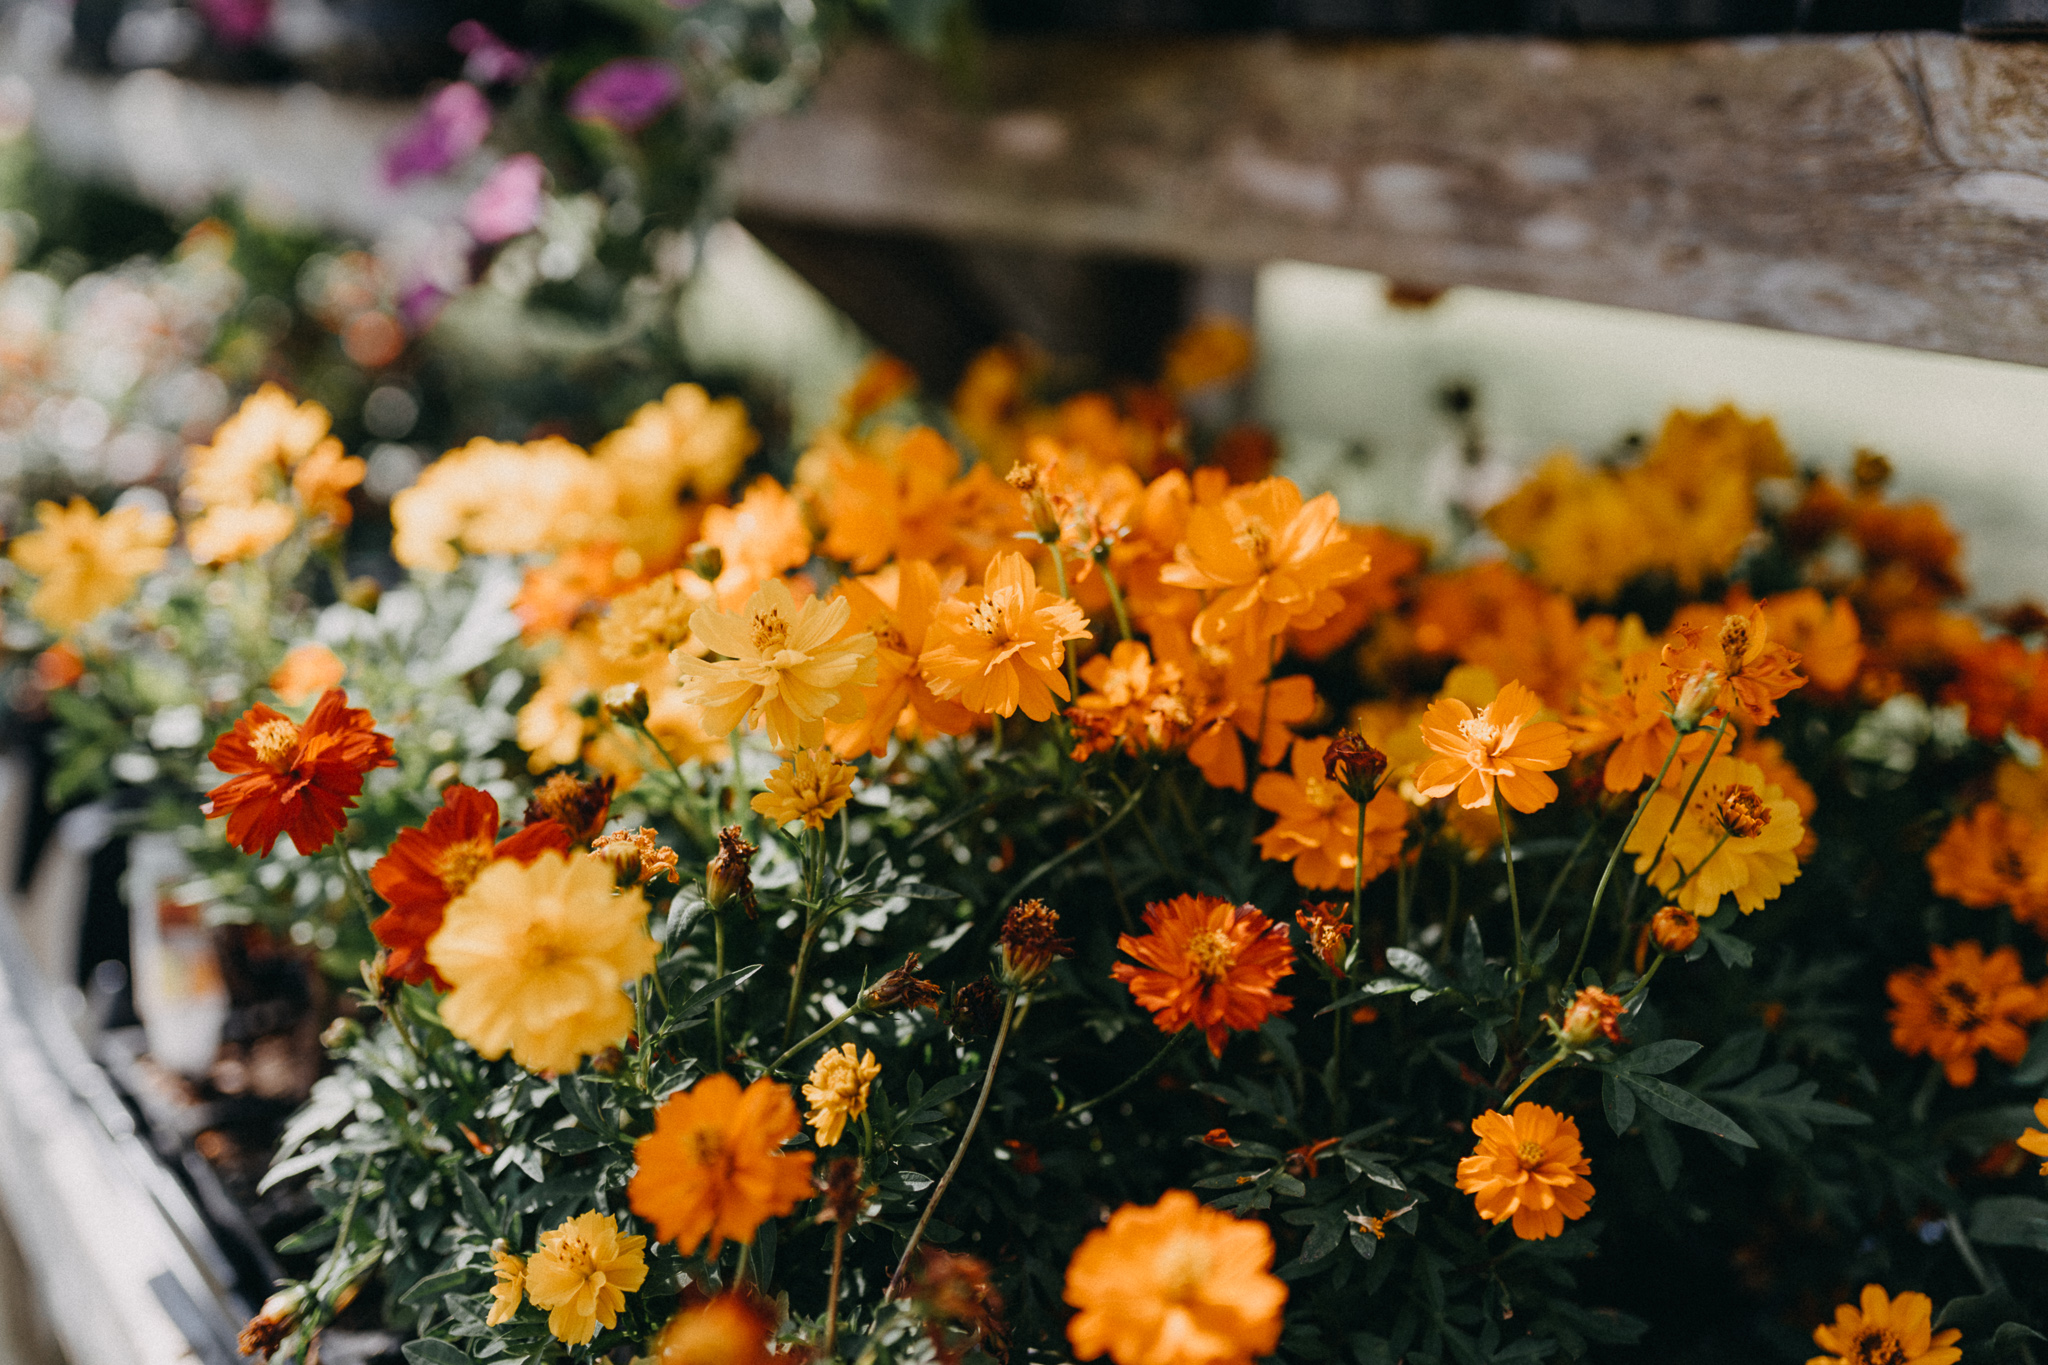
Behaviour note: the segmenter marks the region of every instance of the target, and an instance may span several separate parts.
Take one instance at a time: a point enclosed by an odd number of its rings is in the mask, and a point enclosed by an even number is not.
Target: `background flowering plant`
[[[1180,341],[1157,387],[1044,401],[1022,353],[990,352],[941,412],[900,366],[878,361],[780,477],[738,403],[678,385],[587,450],[556,437],[458,448],[394,503],[392,551],[406,578],[378,594],[322,567],[349,468],[308,409],[261,394],[192,462],[183,529],[81,510],[77,529],[14,547],[29,592],[83,577],[104,539],[135,555],[119,593],[66,590],[48,654],[113,697],[145,666],[185,679],[199,723],[156,790],[220,904],[316,927],[338,973],[360,947],[363,987],[328,1036],[338,1064],[280,1139],[269,1182],[304,1182],[320,1211],[289,1243],[299,1274],[249,1327],[249,1349],[303,1356],[341,1314],[401,1326],[415,1364],[632,1352],[671,1360],[1061,1358],[1140,1362],[1540,1360],[1653,1350],[1661,1357],[1948,1361],[2024,1354],[2041,1306],[2023,1276],[2048,1216],[2032,1185],[2028,1106],[2048,1077],[2037,935],[2048,857],[2040,612],[1962,613],[1957,541],[1932,507],[1887,498],[1882,460],[1860,455],[1848,483],[1794,465],[1768,420],[1676,412],[1640,456],[1608,467],[1554,459],[1486,518],[1509,559],[1433,550],[1269,475],[1256,433],[1193,434],[1177,401],[1243,363],[1243,338],[1212,324]],[[174,603],[221,645],[165,640]]]

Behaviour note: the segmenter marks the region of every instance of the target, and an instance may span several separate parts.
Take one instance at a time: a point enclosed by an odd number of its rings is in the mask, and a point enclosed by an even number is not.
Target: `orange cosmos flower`
[[[911,735],[923,731],[953,735],[965,734],[974,724],[973,714],[957,702],[936,696],[918,666],[935,613],[946,594],[936,567],[926,561],[912,560],[895,563],[868,577],[842,579],[838,589],[852,609],[847,629],[871,633],[876,641],[877,677],[864,694],[864,712],[858,719],[827,723],[826,734],[831,747],[842,757],[852,759],[862,753],[885,754],[891,734]]]
[[[1764,726],[1777,716],[1776,700],[1807,682],[1798,672],[1799,657],[1784,646],[1771,641],[1763,602],[1755,604],[1746,615],[1727,615],[1710,641],[1704,627],[1682,624],[1673,631],[1674,641],[1663,648],[1662,663],[1673,672],[1673,689],[1682,689],[1688,679],[1711,679],[1719,681],[1714,706],[1730,710],[1752,725]]]
[[[1154,661],[1146,644],[1134,641],[1120,641],[1108,655],[1097,654],[1082,667],[1080,676],[1092,690],[1082,695],[1067,712],[1076,740],[1073,756],[1076,761],[1120,747],[1131,754],[1172,749],[1185,740],[1191,719],[1186,698],[1182,694],[1180,669],[1174,664]]]
[[[772,1365],[779,1357],[769,1349],[774,1327],[763,1307],[739,1291],[728,1290],[679,1313],[663,1330],[656,1341],[656,1365]]]
[[[870,634],[842,635],[851,609],[843,597],[826,603],[812,597],[799,608],[785,583],[776,578],[761,585],[738,613],[701,608],[691,616],[690,631],[725,660],[705,661],[684,656],[674,660],[684,673],[683,701],[701,708],[702,724],[710,734],[725,734],[745,722],[750,729],[766,724],[770,744],[779,751],[823,746],[825,721],[853,719],[861,712],[862,688],[876,679],[875,638]]]
[[[2030,1128],[2021,1133],[2015,1141],[2021,1149],[2038,1156],[2048,1158],[2048,1131]],[[2034,1120],[2048,1130],[2048,1097],[2037,1101],[2034,1107]],[[2048,1176],[2048,1159],[2044,1158],[2040,1173]]]
[[[956,698],[972,712],[1008,716],[1020,709],[1033,720],[1046,720],[1054,713],[1053,698],[1070,699],[1062,669],[1065,641],[1089,638],[1085,617],[1076,605],[1038,587],[1033,570],[1021,554],[1010,552],[998,556],[990,563],[983,586],[966,597],[939,603],[919,664],[937,697]]]
[[[1267,1226],[1203,1206],[1190,1191],[1171,1190],[1154,1206],[1125,1205],[1082,1241],[1068,1267],[1064,1298],[1078,1310],[1066,1329],[1077,1358],[1090,1361],[1107,1353],[1117,1365],[1246,1365],[1277,1347],[1288,1289],[1270,1270],[1275,1249]]]
[[[1289,862],[1298,885],[1316,888],[1352,887],[1359,873],[1359,805],[1338,782],[1327,777],[1325,759],[1331,740],[1323,737],[1294,741],[1290,773],[1262,772],[1253,787],[1254,803],[1279,815],[1274,825],[1256,837],[1263,859]],[[1368,881],[1395,865],[1404,845],[1409,809],[1390,785],[1381,789],[1365,807],[1364,880]]]
[[[720,606],[729,607],[743,603],[760,585],[804,564],[811,557],[811,537],[800,503],[772,477],[764,475],[754,481],[736,507],[712,506],[704,510],[699,531],[699,547],[718,550],[720,569],[712,585]]]
[[[207,758],[217,769],[234,776],[207,794],[207,818],[227,817],[227,839],[246,853],[269,854],[279,836],[288,832],[301,855],[322,851],[345,825],[368,770],[394,764],[392,739],[374,731],[370,711],[347,708],[345,692],[332,688],[323,694],[303,725],[261,703],[250,708],[214,745]]]
[[[1950,1086],[1972,1086],[1978,1074],[1977,1052],[1986,1051],[2009,1064],[2018,1063],[2028,1048],[2027,1026],[2048,1017],[2048,991],[2026,981],[2018,954],[2008,945],[1985,955],[1977,942],[1930,946],[1931,967],[1902,969],[1891,974],[1885,986],[1895,1005],[1888,1013],[1894,1047],[1906,1055],[1930,1055],[1942,1064]]]
[[[1014,495],[986,464],[976,463],[962,476],[960,455],[946,439],[926,426],[871,442],[861,451],[834,433],[804,459],[806,491],[816,500],[826,531],[822,549],[860,572],[872,572],[894,559],[961,565],[978,573],[998,548],[1023,526]]]
[[[307,643],[292,648],[267,680],[269,686],[286,705],[297,706],[340,684],[345,674],[344,662],[323,644]]]
[[[1189,516],[1185,539],[1176,551],[1175,562],[1160,571],[1162,582],[1215,594],[1194,621],[1193,634],[1198,643],[1212,645],[1238,639],[1264,656],[1269,650],[1268,642],[1288,629],[1318,627],[1345,605],[1339,586],[1364,576],[1369,566],[1367,551],[1338,525],[1338,503],[1330,492],[1304,502],[1295,483],[1275,477],[1233,492],[1220,503],[1194,507]]]
[[[1275,764],[1286,754],[1293,730],[1311,720],[1319,706],[1312,679],[1303,674],[1269,679],[1270,661],[1266,655],[1196,644],[1179,623],[1161,622],[1153,630],[1153,645],[1163,666],[1177,667],[1181,675],[1180,689],[1191,717],[1185,752],[1211,786],[1243,791],[1247,780],[1244,740],[1256,745],[1256,761],[1262,768]]]
[[[1985,801],[1951,823],[1926,859],[1936,893],[1975,908],[2010,907],[2015,918],[2048,932],[2048,822],[2011,810],[1997,801]]]
[[[1571,756],[1566,727],[1555,722],[1532,722],[1541,705],[1536,695],[1517,681],[1506,682],[1495,700],[1477,712],[1456,698],[1442,698],[1431,704],[1422,717],[1421,730],[1426,743],[1438,756],[1416,772],[1415,785],[1424,797],[1441,797],[1455,790],[1463,807],[1475,810],[1492,802],[1497,788],[1508,805],[1527,815],[1554,801],[1558,790],[1546,772],[1565,766]]]
[[[1458,1190],[1473,1195],[1478,1213],[1494,1225],[1512,1220],[1515,1236],[1526,1241],[1561,1235],[1566,1220],[1584,1218],[1595,1190],[1587,1178],[1591,1163],[1584,1157],[1576,1121],[1543,1105],[1524,1101],[1508,1116],[1492,1110],[1474,1119],[1472,1128],[1479,1141],[1473,1153],[1459,1161],[1456,1183]]]
[[[1926,1294],[1905,1292],[1893,1298],[1878,1284],[1865,1285],[1857,1305],[1838,1305],[1834,1323],[1816,1327],[1812,1337],[1826,1354],[1810,1358],[1806,1365],[1951,1365],[1962,1358],[1962,1350],[1954,1345],[1962,1335],[1959,1329],[1932,1330],[1933,1303]]]
[[[571,832],[555,820],[540,821],[499,842],[500,810],[488,792],[457,784],[444,790],[442,807],[430,813],[423,827],[402,830],[369,874],[372,887],[391,907],[370,926],[378,941],[390,951],[384,975],[412,984],[430,982],[439,990],[449,985],[426,960],[426,944],[441,927],[447,904],[464,892],[488,863],[506,857],[528,865],[545,850],[566,854],[571,846]]]
[[[811,1152],[783,1153],[778,1149],[802,1129],[798,1111],[788,1088],[763,1077],[742,1091],[736,1079],[714,1072],[687,1091],[670,1095],[656,1111],[654,1131],[635,1143],[636,1169],[627,1186],[632,1211],[653,1222],[661,1239],[675,1242],[679,1251],[688,1256],[709,1236],[709,1254],[716,1257],[726,1238],[749,1243],[762,1221],[787,1214],[812,1193]]]
[[[1148,906],[1143,919],[1150,932],[1142,936],[1120,935],[1116,947],[1144,965],[1114,964],[1111,976],[1127,985],[1138,1005],[1153,1012],[1154,1023],[1162,1032],[1175,1033],[1191,1024],[1201,1029],[1213,1054],[1219,1056],[1231,1030],[1256,1030],[1269,1016],[1292,1009],[1292,1000],[1274,993],[1276,981],[1293,973],[1292,950],[1286,931],[1253,907],[1205,895],[1184,895]]]

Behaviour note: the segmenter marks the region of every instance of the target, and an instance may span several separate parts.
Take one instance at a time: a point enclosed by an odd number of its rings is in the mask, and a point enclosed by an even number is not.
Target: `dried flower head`
[[[1700,931],[1698,918],[1692,913],[1676,905],[1666,905],[1657,912],[1651,921],[1650,932],[1652,940],[1661,951],[1668,953],[1683,953],[1690,949],[1698,939]]]
[[[1306,906],[1296,915],[1296,921],[1306,937],[1312,952],[1331,973],[1341,973],[1352,928],[1347,916],[1347,907],[1337,902],[1323,902]]]
[[[259,1311],[242,1329],[238,1337],[237,1346],[242,1355],[267,1359],[298,1325],[307,1305],[308,1293],[303,1286],[293,1285],[271,1295],[262,1305]]]
[[[1000,1318],[1004,1301],[991,1282],[989,1264],[975,1257],[927,1247],[911,1278],[909,1297],[925,1324],[927,1335],[941,1365],[958,1365],[975,1347],[983,1347],[1000,1359],[1005,1358],[1004,1328]]]
[[[621,885],[642,885],[665,875],[671,883],[679,884],[678,854],[673,849],[660,844],[657,829],[644,826],[634,830],[621,830],[598,837],[592,844],[590,855],[610,861]]]
[[[1623,1000],[1611,993],[1596,987],[1587,987],[1580,990],[1566,1010],[1559,1030],[1561,1041],[1569,1048],[1584,1048],[1597,1036],[1618,1044],[1626,1041],[1619,1029],[1619,1020],[1625,1009]]]
[[[752,858],[758,850],[757,846],[743,839],[740,825],[730,825],[719,832],[717,851],[707,866],[705,893],[707,901],[713,910],[718,910],[736,897],[750,919],[756,914],[756,904],[750,872]]]
[[[1012,907],[1006,915],[999,934],[1004,977],[1011,986],[1021,989],[1034,984],[1050,967],[1055,958],[1073,957],[1074,953],[1071,941],[1059,937],[1059,914],[1042,901],[1034,898]]]
[[[524,824],[531,826],[545,819],[555,820],[569,830],[574,843],[587,844],[603,829],[617,779],[609,775],[585,781],[566,770],[558,770],[545,780],[532,796],[524,813]]]
[[[862,1003],[868,1010],[877,1011],[900,1009],[935,1008],[944,997],[944,990],[936,983],[915,976],[920,964],[920,953],[912,951],[907,953],[904,964],[888,972],[864,995]]]
[[[858,1218],[869,1197],[869,1190],[861,1184],[862,1163],[855,1157],[839,1157],[830,1162],[820,1186],[822,1208],[816,1219],[817,1223],[833,1223],[849,1229]]]
[[[1716,819],[1731,838],[1754,838],[1761,835],[1771,821],[1771,812],[1754,788],[1741,784],[1733,784],[1726,788],[1715,810]]]
[[[1000,990],[992,978],[984,977],[957,988],[945,1017],[954,1035],[964,1041],[993,1034],[998,1027],[1002,1010],[1002,998]]]
[[[1353,730],[1345,729],[1333,737],[1323,756],[1326,778],[1344,790],[1354,802],[1361,804],[1371,801],[1385,777],[1389,764],[1388,756]]]

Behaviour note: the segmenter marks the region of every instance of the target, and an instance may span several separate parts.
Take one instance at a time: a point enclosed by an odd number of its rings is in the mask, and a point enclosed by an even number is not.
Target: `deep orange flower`
[[[1566,1220],[1584,1217],[1595,1189],[1587,1178],[1591,1164],[1584,1156],[1576,1121],[1543,1105],[1524,1101],[1508,1116],[1492,1110],[1472,1121],[1478,1143],[1473,1153],[1458,1162],[1456,1188],[1474,1196],[1478,1214],[1495,1225],[1512,1220],[1515,1236],[1526,1241],[1561,1235]]]
[[[2034,1105],[2034,1119],[2043,1129],[2026,1129],[2014,1140],[2022,1150],[2044,1158],[2040,1173],[2048,1176],[2048,1131],[2041,1130],[2048,1129],[2048,1099],[2040,1099]]]
[[[1258,766],[1269,767],[1285,756],[1294,729],[1311,720],[1319,706],[1312,679],[1305,674],[1271,678],[1269,655],[1195,644],[1182,627],[1164,622],[1153,631],[1153,644],[1162,662],[1180,670],[1180,691],[1186,700],[1191,728],[1186,741],[1186,754],[1211,786],[1243,791],[1248,777],[1244,741],[1252,741]]]
[[[1154,1206],[1125,1205],[1082,1241],[1068,1267],[1064,1298],[1078,1310],[1066,1329],[1077,1359],[1093,1360],[1107,1353],[1117,1365],[1246,1365],[1277,1347],[1288,1290],[1271,1272],[1273,1241],[1267,1226],[1203,1206],[1190,1192],[1172,1189]]]
[[[1352,642],[1372,618],[1396,607],[1401,600],[1403,584],[1422,568],[1429,554],[1427,541],[1380,526],[1343,526],[1344,533],[1365,548],[1369,562],[1367,573],[1338,586],[1344,604],[1320,626],[1294,628],[1288,646],[1294,654],[1309,660],[1321,660]]]
[[[500,810],[494,798],[487,792],[455,783],[443,792],[443,805],[429,814],[423,827],[402,830],[369,874],[372,887],[391,907],[370,926],[378,941],[390,951],[384,975],[412,984],[430,982],[439,990],[448,984],[426,960],[426,944],[441,927],[446,906],[465,891],[487,864],[503,857],[529,864],[546,849],[566,854],[571,846],[571,832],[555,820],[543,820],[499,841]]]
[[[2015,918],[2048,933],[2048,822],[2011,810],[1997,801],[1985,801],[1951,823],[1926,859],[1936,893],[1975,908],[2010,907]]]
[[[2048,1017],[2048,991],[2026,981],[2018,954],[2008,945],[1985,955],[1977,942],[1930,947],[1932,967],[1900,969],[1890,975],[1885,986],[1895,1005],[1888,1013],[1894,1047],[1906,1055],[1930,1055],[1942,1064],[1950,1086],[1967,1088],[1977,1079],[1977,1052],[1986,1051],[2008,1064],[2017,1063],[2028,1049],[2027,1026]]]
[[[1270,642],[1287,629],[1319,627],[1345,605],[1338,587],[1363,576],[1370,565],[1366,549],[1338,526],[1338,500],[1328,492],[1305,502],[1291,480],[1275,477],[1233,492],[1219,504],[1194,507],[1174,562],[1160,571],[1165,583],[1215,594],[1194,621],[1193,634],[1198,643],[1212,645],[1238,641],[1264,655]]]
[[[1945,700],[1962,702],[1967,706],[1970,732],[1985,743],[2000,743],[2008,727],[2037,740],[2048,739],[2048,650],[2027,648],[2010,636],[1996,636],[1967,649],[1959,656],[1960,673],[1942,694]]]
[[[1572,1048],[1584,1048],[1596,1035],[1618,1045],[1626,1041],[1618,1026],[1625,1009],[1624,1003],[1618,996],[1597,987],[1581,988],[1565,1012],[1559,1029],[1564,1043]]]
[[[208,760],[231,779],[207,793],[206,818],[227,817],[227,839],[246,853],[269,854],[279,836],[288,833],[301,855],[322,851],[345,825],[368,770],[394,764],[392,739],[374,731],[370,711],[347,708],[345,692],[332,688],[322,695],[303,725],[261,703],[250,708],[212,747]]]
[[[1798,657],[1801,669],[1811,686],[1826,694],[1842,694],[1853,684],[1865,656],[1860,622],[1847,597],[1826,598],[1815,588],[1803,588],[1770,597],[1769,602],[1772,635]],[[1746,613],[1748,609],[1737,594],[1730,593],[1729,609]]]
[[[1219,1057],[1230,1032],[1257,1029],[1269,1016],[1292,1009],[1292,1000],[1273,992],[1278,980],[1293,973],[1292,948],[1287,932],[1256,909],[1211,896],[1186,895],[1148,906],[1143,919],[1150,932],[1142,936],[1120,935],[1116,947],[1144,965],[1117,962],[1112,969],[1113,978],[1126,983],[1138,1005],[1153,1012],[1154,1024],[1164,1033],[1175,1033],[1192,1024],[1202,1030],[1212,1053]]]
[[[802,1129],[797,1107],[787,1087],[762,1077],[743,1091],[736,1080],[721,1072],[704,1077],[690,1091],[671,1094],[656,1111],[654,1130],[635,1144],[636,1169],[627,1186],[632,1211],[653,1223],[661,1240],[673,1241],[685,1256],[710,1237],[709,1255],[716,1256],[726,1238],[749,1243],[763,1221],[787,1214],[812,1194],[811,1169],[814,1158],[810,1152],[783,1153],[778,1149]]]
[[[939,603],[919,664],[935,695],[957,699],[971,712],[1009,716],[1021,709],[1032,720],[1048,720],[1054,711],[1053,698],[1069,699],[1070,693],[1062,671],[1066,641],[1089,638],[1085,617],[1075,604],[1039,588],[1031,567],[1022,555],[1010,551],[990,562],[983,587],[962,598]]]
[[[729,1290],[693,1306],[684,1308],[662,1331],[655,1344],[656,1365],[771,1365],[779,1358],[769,1350],[774,1327],[764,1307],[738,1291]]]
[[[292,648],[269,677],[268,685],[286,705],[297,706],[340,684],[345,674],[345,663],[326,646],[318,643],[306,643]]]
[[[1826,1354],[1810,1358],[1806,1365],[1953,1365],[1964,1353],[1954,1344],[1962,1335],[1959,1329],[1932,1330],[1933,1301],[1925,1294],[1910,1291],[1891,1298],[1881,1285],[1866,1284],[1857,1305],[1838,1305],[1834,1323],[1816,1327],[1812,1337]]]
[[[1080,669],[1080,677],[1092,689],[1081,695],[1067,713],[1076,741],[1072,756],[1077,761],[1118,748],[1132,754],[1170,750],[1185,742],[1193,718],[1182,685],[1182,672],[1175,664],[1153,660],[1146,643],[1121,640],[1108,655],[1096,654]]]
[[[1554,801],[1558,790],[1547,772],[1565,766],[1571,756],[1566,727],[1555,722],[1533,722],[1541,704],[1535,694],[1516,681],[1505,683],[1495,700],[1478,712],[1456,698],[1440,698],[1428,707],[1421,720],[1422,737],[1438,756],[1416,772],[1415,785],[1423,795],[1435,798],[1456,791],[1462,807],[1476,809],[1491,803],[1497,787],[1506,804],[1527,815]]]
[[[1278,815],[1275,824],[1256,837],[1263,859],[1289,862],[1298,885],[1315,888],[1351,888],[1359,874],[1359,805],[1341,786],[1326,775],[1325,756],[1331,742],[1327,737],[1295,740],[1290,772],[1270,771],[1260,775],[1253,787],[1253,803]],[[1364,880],[1370,880],[1396,865],[1405,840],[1409,809],[1391,785],[1381,789],[1365,807]]]
[[[860,450],[836,434],[828,435],[804,462],[818,474],[804,477],[807,492],[816,500],[826,531],[822,549],[860,573],[873,572],[893,560],[923,560],[980,573],[998,548],[1023,527],[1014,495],[986,464],[976,463],[962,476],[960,455],[946,439],[926,426],[876,439]]]
[[[1671,671],[1659,661],[1659,649],[1652,647],[1633,652],[1621,664],[1618,691],[1607,692],[1590,683],[1581,688],[1581,712],[1570,719],[1574,749],[1588,754],[1612,744],[1601,774],[1605,790],[1618,793],[1632,791],[1657,772],[1678,736],[1669,714],[1670,700],[1666,695]]]
[[[1347,916],[1347,907],[1339,903],[1325,902],[1307,906],[1296,915],[1296,922],[1305,935],[1311,951],[1333,974],[1341,973],[1352,928]]]
[[[1673,672],[1672,687],[1681,690],[1690,679],[1706,679],[1719,684],[1713,705],[1731,711],[1752,725],[1764,726],[1777,716],[1776,700],[1807,682],[1798,672],[1799,657],[1783,645],[1771,641],[1764,603],[1758,603],[1745,615],[1728,614],[1711,638],[1703,627],[1683,623],[1673,631],[1674,640],[1663,649],[1661,662]]]

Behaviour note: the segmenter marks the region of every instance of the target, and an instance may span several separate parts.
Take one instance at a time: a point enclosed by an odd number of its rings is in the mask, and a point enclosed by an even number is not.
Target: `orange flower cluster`
[[[376,732],[369,711],[347,707],[344,692],[333,688],[323,694],[302,724],[261,703],[250,708],[213,746],[207,758],[218,769],[233,776],[207,794],[207,818],[227,817],[226,839],[244,852],[268,855],[280,836],[288,833],[300,854],[312,854],[326,848],[343,828],[370,769],[394,765],[392,739]]]
[[[1898,970],[1887,979],[1886,990],[1895,1004],[1888,1015],[1894,1047],[1907,1055],[1929,1055],[1941,1064],[1951,1087],[1969,1087],[1978,1075],[1977,1053],[1987,1051],[2006,1064],[2018,1063],[2028,1048],[2028,1026],[2048,1018],[2048,987],[2027,982],[2017,951],[2008,946],[1985,953],[1977,942],[1930,947],[1931,967]]]

